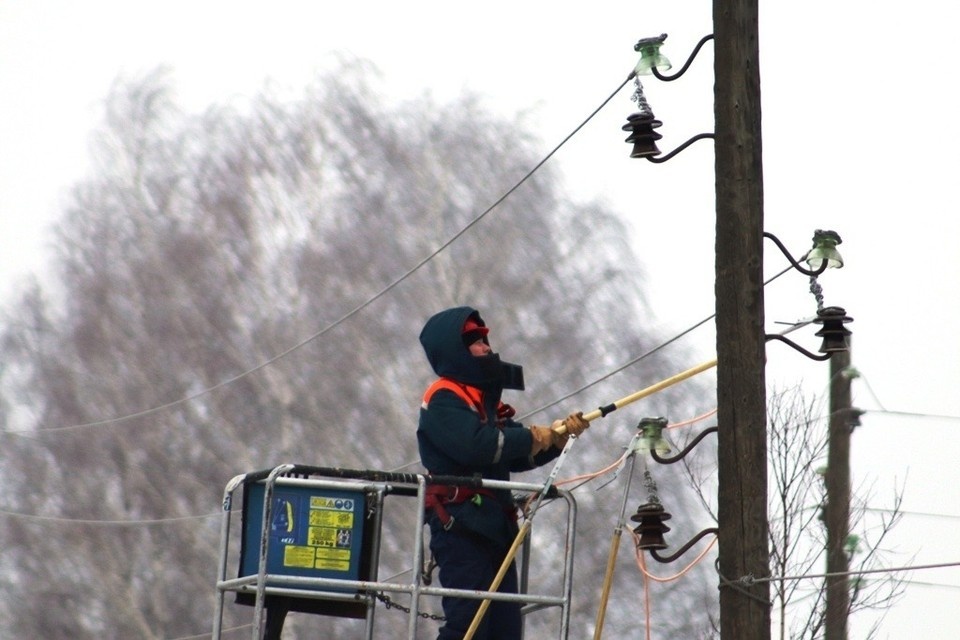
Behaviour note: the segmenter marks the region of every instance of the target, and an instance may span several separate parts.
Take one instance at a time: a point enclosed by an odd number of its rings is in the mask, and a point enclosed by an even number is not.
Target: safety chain
[[[392,601],[390,597],[382,593],[378,592],[374,596],[383,603],[387,609],[398,609],[408,614],[411,613],[411,608],[405,606]],[[417,614],[420,618],[438,621],[445,621],[446,617],[438,614],[434,614],[423,612],[418,612]]]

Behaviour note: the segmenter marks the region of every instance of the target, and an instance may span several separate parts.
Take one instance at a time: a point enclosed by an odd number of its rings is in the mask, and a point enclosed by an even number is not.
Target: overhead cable
[[[960,562],[948,562],[944,563],[917,565],[890,568],[855,570],[844,572],[837,572],[814,574],[805,574],[790,576],[776,576],[764,577],[744,576],[734,582],[740,585],[749,586],[759,583],[768,582],[793,581],[807,579],[822,579],[838,577],[851,577],[872,574],[895,573],[922,570],[960,567]]]
[[[121,520],[105,520],[70,518],[59,516],[47,516],[21,513],[0,509],[0,516],[6,516],[29,521],[35,521],[45,523],[61,523],[75,525],[131,526],[139,526],[198,520],[222,516],[222,511],[205,514],[153,519]]]
[[[148,409],[123,416],[61,427],[53,427],[37,431],[28,429],[0,431],[9,434],[36,433],[45,433],[70,430],[112,424],[150,415],[197,399],[236,382],[278,361],[317,339],[345,322],[384,296],[432,260],[472,228],[518,189],[595,116],[633,77],[632,73],[581,123],[558,144],[513,186],[484,211],[475,217],[440,246],[399,277],[371,297],[328,325],[293,346],[252,368],[185,397]]]

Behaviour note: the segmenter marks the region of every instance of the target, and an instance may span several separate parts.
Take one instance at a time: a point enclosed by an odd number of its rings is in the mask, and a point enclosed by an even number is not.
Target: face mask
[[[524,390],[524,383],[522,366],[502,361],[498,353],[492,353],[485,356],[481,356],[477,358],[485,378],[491,382],[496,384],[504,389]]]

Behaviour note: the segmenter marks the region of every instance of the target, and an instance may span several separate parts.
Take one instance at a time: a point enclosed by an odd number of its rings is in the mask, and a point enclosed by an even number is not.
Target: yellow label
[[[338,560],[317,559],[314,569],[320,569],[338,571],[349,571],[349,562],[337,561]]]
[[[337,547],[337,529],[322,527],[308,527],[308,535],[307,544],[311,546],[328,547]]]
[[[309,526],[315,526],[341,528],[352,528],[354,518],[352,512],[333,511],[321,510],[311,510],[309,516]]]
[[[310,496],[310,509],[323,509],[341,511],[353,511],[356,504],[356,500],[351,498],[336,498],[324,496]]]
[[[318,548],[316,550],[316,557],[318,560],[323,559],[345,561],[349,562],[351,553],[350,550],[342,549]]]
[[[290,567],[313,568],[314,564],[314,548],[303,546],[286,545],[284,549],[284,555],[283,566]]]
[[[338,548],[352,548],[353,532],[349,529],[341,529],[325,527],[308,527],[308,533],[307,544],[311,546]]]

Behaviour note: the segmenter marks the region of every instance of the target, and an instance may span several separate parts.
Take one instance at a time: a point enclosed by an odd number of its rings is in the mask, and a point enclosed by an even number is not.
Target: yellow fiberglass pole
[[[588,422],[604,416],[615,410],[646,397],[716,366],[717,358],[710,360],[618,400],[611,404],[582,415]],[[543,497],[555,478],[562,462],[573,443],[572,438],[564,448],[547,481],[544,489],[520,529],[488,591],[493,592],[497,591],[513,560],[521,544],[529,532],[533,518]],[[491,603],[490,599],[483,599],[463,640],[472,640],[485,614]],[[561,425],[555,431],[561,434],[566,433],[566,425]]]
[[[611,412],[662,390],[705,371],[717,365],[717,358],[712,359],[634,393],[583,415],[584,419],[589,422],[605,416]],[[555,431],[561,434],[566,433],[566,425],[561,425]]]

